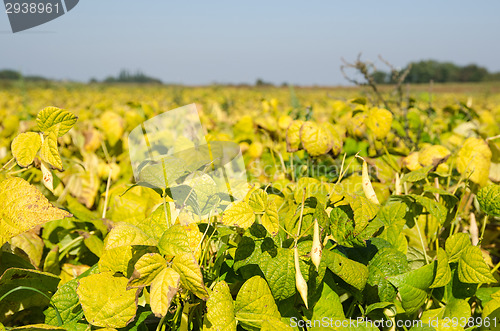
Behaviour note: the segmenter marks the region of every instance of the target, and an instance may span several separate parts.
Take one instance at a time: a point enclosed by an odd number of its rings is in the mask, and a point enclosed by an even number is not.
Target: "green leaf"
[[[445,222],[447,214],[447,210],[445,206],[439,203],[432,199],[418,195],[412,194],[407,195],[411,196],[416,202],[424,207],[427,211],[428,212],[438,220],[441,225]]]
[[[452,279],[451,274],[451,269],[448,260],[448,256],[445,250],[439,249],[437,256],[437,266],[436,275],[434,280],[430,288],[435,288],[444,286],[448,284]]]
[[[30,324],[32,325],[28,325],[17,327],[15,327],[8,330],[11,331],[20,331],[24,330],[27,331],[36,331],[55,330],[65,330],[64,328],[50,325],[42,324]],[[1,325],[0,326],[0,330],[2,330]]]
[[[258,258],[258,264],[262,271],[276,300],[281,300],[289,298],[296,293],[295,284],[295,271],[293,249],[279,248],[277,250],[277,255],[272,258]],[[263,254],[269,255],[265,251]]]
[[[498,319],[500,312],[500,291],[494,292],[496,293],[491,294],[491,300],[490,300],[485,304],[482,312],[482,316],[483,320],[487,317],[490,317],[490,319],[496,318],[496,322]],[[493,328],[489,329],[490,330],[495,330],[494,325]]]
[[[111,328],[121,328],[126,326],[135,316],[137,307],[136,296],[137,290],[133,289],[127,290],[127,278],[120,276],[114,276],[113,272],[102,272],[102,273],[91,275],[80,279],[77,289],[77,294],[83,309],[86,320],[92,325],[97,326]]]
[[[60,274],[59,257],[59,246],[56,245],[46,255],[43,267],[43,271],[55,274]]]
[[[434,166],[435,165],[430,165],[410,172],[406,174],[403,176],[401,181],[402,183],[407,182],[416,182],[422,180],[426,178],[428,174]]]
[[[263,321],[261,331],[280,331],[293,330],[291,326],[290,325],[285,323],[281,320],[277,319],[272,319],[274,320],[267,320]]]
[[[491,216],[500,217],[500,185],[493,184],[480,189],[477,195],[477,198],[481,208],[481,210]]]
[[[467,247],[471,246],[469,235],[465,233],[458,233],[453,235],[446,240],[445,246],[446,252],[448,256],[449,263],[457,262],[462,254],[463,250]]]
[[[255,221],[255,216],[253,208],[245,201],[238,201],[230,206],[223,214],[222,219],[222,223],[229,226],[234,226],[241,227],[245,229],[249,228]]]
[[[171,226],[168,230],[164,232],[158,244],[159,249],[161,254],[168,256],[175,256],[179,254],[186,253],[191,253],[191,249],[189,243],[189,239],[187,235],[186,231],[184,227],[178,224]]]
[[[50,221],[73,216],[67,212],[54,207],[37,189],[22,178],[14,177],[7,179],[0,183],[0,246],[11,238],[32,228]]]
[[[61,137],[71,129],[74,125],[78,119],[75,115],[68,111],[54,107],[47,107],[38,113],[37,118],[37,122],[39,130],[43,132],[46,132],[52,129],[58,125],[59,127],[58,132],[58,136]]]
[[[261,328],[264,321],[271,321],[282,318],[281,317],[270,290],[265,280],[259,276],[254,276],[245,282],[239,291],[235,303],[235,312],[236,318],[240,323],[243,326],[248,329],[257,330]]]
[[[13,268],[8,268],[0,278],[0,298],[8,292],[18,287],[28,287],[33,288],[49,296],[56,291],[60,278],[52,274],[29,269]],[[21,309],[26,309],[33,306],[40,306],[45,307],[48,303],[48,299],[37,292],[23,289],[12,293],[7,296],[0,301],[0,311],[5,312],[9,311],[16,312]]]
[[[345,317],[342,304],[338,295],[334,290],[334,287],[327,283],[328,282],[323,282],[322,285],[320,298],[319,299],[314,306],[311,320],[321,320],[326,317],[329,319],[338,320],[344,320]]]
[[[63,166],[61,158],[58,150],[57,141],[57,134],[53,131],[49,131],[48,135],[47,135],[42,144],[40,154],[41,159],[60,171],[63,171]]]
[[[150,304],[152,312],[158,317],[162,317],[166,315],[170,306],[171,301],[177,292],[179,288],[180,277],[178,273],[171,268],[163,268],[155,277],[151,284],[150,293]]]
[[[361,196],[351,196],[347,195],[346,198],[350,205],[354,213],[354,221],[355,225],[353,234],[356,236],[361,232],[376,215],[379,209],[379,207],[366,198]]]
[[[350,217],[353,217],[352,211],[349,206],[338,206],[340,207],[333,208],[330,213],[330,226],[331,234],[337,242],[341,245],[349,247],[358,246],[364,246],[364,243],[361,239],[354,236],[354,223]],[[350,212],[351,216],[348,214]]]
[[[460,256],[458,263],[458,274],[459,280],[465,283],[494,283],[496,282],[495,278],[491,275],[490,269],[484,260],[480,248],[476,246],[469,246],[465,248]]]
[[[379,250],[369,263],[369,273],[368,284],[377,287],[379,300],[383,302],[392,302],[396,296],[397,292],[393,285],[387,280],[388,277],[398,275],[407,272],[409,269],[407,260],[404,254],[392,248],[384,248]]]
[[[222,281],[216,284],[207,302],[207,313],[205,317],[203,329],[205,331],[236,331],[236,322],[234,310],[234,303],[228,286],[226,282]]]
[[[363,290],[365,286],[368,279],[369,273],[368,267],[362,264],[355,261],[349,259],[339,254],[332,251],[324,250],[323,251],[322,259],[321,264],[324,260],[324,262],[329,269],[347,283],[351,285],[359,290]]]
[[[135,265],[134,271],[128,283],[128,287],[138,287],[149,286],[160,272],[167,267],[167,262],[160,254],[156,253],[147,253],[139,258]]]
[[[199,298],[204,300],[208,298],[208,294],[203,281],[203,277],[199,266],[192,253],[181,253],[183,254],[176,255],[172,263],[172,267],[180,276],[181,285],[185,288],[190,291]]]
[[[424,303],[427,297],[427,291],[431,285],[434,279],[436,265],[435,261],[418,269],[402,274],[390,277],[388,279],[398,290],[400,294],[403,308],[405,309],[407,313],[411,314],[417,311]]]
[[[67,324],[81,320],[83,316],[83,311],[76,292],[79,280],[89,275],[98,273],[98,267],[92,267],[76,278],[69,281],[58,288],[56,293],[52,296],[51,301],[58,310],[64,324]],[[45,317],[45,323],[52,325],[58,325],[57,316],[55,310],[51,305],[44,311]]]
[[[20,133],[12,142],[11,147],[12,153],[20,167],[26,167],[30,165],[33,161],[37,153],[41,146],[41,139],[39,134],[34,132]]]

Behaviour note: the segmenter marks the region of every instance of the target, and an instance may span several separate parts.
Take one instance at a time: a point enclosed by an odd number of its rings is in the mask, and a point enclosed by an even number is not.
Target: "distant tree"
[[[272,86],[274,85],[270,82],[267,82],[263,80],[260,78],[259,77],[256,81],[255,86],[263,87],[266,86]]]
[[[18,80],[22,78],[22,74],[20,72],[8,69],[4,70],[1,70],[0,73],[0,79],[7,80]]]
[[[103,81],[106,83],[141,83],[158,84],[162,84],[162,81],[158,79],[151,77],[150,77],[139,71],[134,74],[132,74],[126,70],[121,70],[118,76],[116,77],[111,77],[113,76],[108,77]]]
[[[50,80],[50,79],[47,78],[42,76],[34,75],[30,75],[32,76],[26,76],[23,78],[27,81],[38,82],[46,82]]]
[[[389,83],[389,76],[386,72],[378,70],[374,72],[373,72],[372,76],[375,83],[378,84],[385,84]]]
[[[488,72],[485,68],[477,66],[478,65],[472,64],[461,68],[459,72],[458,79],[458,81],[465,82],[477,82],[485,80],[489,73]]]
[[[486,80],[489,75],[488,70],[483,67],[473,64],[465,66],[458,66],[450,62],[440,62],[433,60],[425,60],[427,61],[412,62],[410,71],[406,81],[412,83],[427,83],[432,80],[435,82],[443,83],[450,82],[478,82]]]

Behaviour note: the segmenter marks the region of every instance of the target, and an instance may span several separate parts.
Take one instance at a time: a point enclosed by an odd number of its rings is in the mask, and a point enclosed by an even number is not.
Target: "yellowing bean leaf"
[[[249,227],[253,224],[255,220],[255,216],[253,208],[249,204],[248,202],[244,201],[238,201],[228,208],[223,214],[222,220],[223,224],[230,226],[235,226],[245,228],[245,229]]]
[[[41,149],[40,156],[42,160],[53,166],[55,168],[62,171],[63,169],[62,161],[58,150],[57,143],[57,135],[55,131],[49,131],[49,133],[42,144]]]
[[[150,297],[150,304],[152,312],[158,317],[166,316],[172,300],[179,288],[180,277],[178,273],[171,268],[164,268],[158,273],[154,279],[151,284]]]
[[[30,165],[33,161],[37,153],[41,146],[41,139],[39,134],[34,132],[20,133],[12,142],[11,147],[12,153],[20,167],[26,167]]]
[[[488,180],[492,154],[487,143],[483,140],[478,138],[470,137],[464,143],[461,149],[459,150],[457,160],[457,168],[460,173],[470,178],[471,181],[480,185],[481,186],[485,186]]]
[[[160,272],[167,267],[167,262],[160,254],[156,253],[149,253],[144,255],[136,262],[133,274],[128,283],[128,287],[136,287],[149,286]]]
[[[57,134],[59,137],[62,136],[70,130],[74,125],[78,119],[75,115],[68,111],[54,107],[47,107],[38,113],[37,117],[37,121],[38,127],[42,132],[46,132],[58,126]]]
[[[466,283],[494,283],[496,282],[495,278],[491,275],[490,269],[484,260],[480,248],[476,246],[467,246],[463,251],[458,262],[458,276],[460,281]]]
[[[333,137],[330,131],[322,126],[314,122],[306,121],[300,129],[300,140],[305,150],[312,156],[317,156],[322,155],[327,153],[331,150],[333,143]]]
[[[294,152],[299,150],[300,144],[300,131],[301,127],[304,122],[300,120],[294,120],[289,126],[287,130],[286,136],[287,150],[289,152]]]
[[[153,238],[152,238],[144,232],[138,227],[124,222],[120,222],[114,226],[107,236],[105,240],[105,244],[104,249],[107,250],[122,246],[140,245],[144,245],[155,246],[158,242]]]
[[[186,253],[191,253],[191,249],[188,236],[187,235],[186,230],[183,226],[176,224],[165,231],[160,240],[158,244],[159,251],[164,255],[169,256],[175,256],[179,254]]]
[[[204,322],[203,331],[236,331],[236,320],[234,314],[234,304],[228,285],[223,281],[216,284],[207,302],[207,313]]]
[[[261,221],[262,224],[270,234],[274,236],[278,233],[279,227],[279,219],[278,214],[277,207],[274,201],[270,201],[268,204],[264,213],[262,216]]]
[[[369,112],[365,122],[368,129],[372,131],[376,139],[381,140],[385,138],[390,131],[392,123],[393,118],[392,114],[389,110],[381,108],[373,107]]]
[[[86,320],[91,324],[95,326],[114,328],[122,328],[132,321],[135,316],[137,307],[136,298],[137,289],[133,289],[127,290],[127,278],[120,276],[114,276],[112,272],[102,272],[102,273],[91,275],[80,280],[77,289],[77,294],[83,309]]]
[[[235,303],[235,308],[236,318],[243,326],[247,326],[253,329],[260,329],[264,321],[270,321],[282,318],[266,281],[259,276],[254,276],[245,282],[239,291]]]
[[[0,246],[12,237],[22,233],[36,226],[50,221],[72,216],[71,214],[55,207],[33,186],[23,179],[15,177],[7,179],[0,183]]]
[[[180,276],[181,285],[185,288],[190,291],[199,298],[204,300],[208,298],[208,294],[203,281],[203,277],[199,266],[194,257],[192,253],[183,253],[176,256],[173,261],[172,267]]]

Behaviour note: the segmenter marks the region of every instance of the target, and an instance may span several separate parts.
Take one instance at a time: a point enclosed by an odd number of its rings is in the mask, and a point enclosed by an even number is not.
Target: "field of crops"
[[[500,330],[500,122],[500,91],[495,86],[412,88],[395,94],[383,89],[379,95],[362,88],[206,87],[55,84],[51,86],[6,86],[0,93],[0,330],[491,330]],[[234,192],[207,174],[206,170],[225,158],[187,139],[173,138],[169,131],[183,122],[158,126],[158,141],[171,139],[171,148],[158,149],[136,169],[131,164],[129,134],[134,128],[162,113],[194,102],[209,146],[239,146],[248,178]],[[209,162],[195,162],[177,151],[202,154]]]

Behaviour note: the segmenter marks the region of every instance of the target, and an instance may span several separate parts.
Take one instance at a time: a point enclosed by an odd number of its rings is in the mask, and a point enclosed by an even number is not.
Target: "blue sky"
[[[167,82],[190,84],[206,84],[214,82],[253,83],[258,78],[277,83],[333,85],[346,83],[340,72],[341,59],[354,60],[359,52],[363,52],[363,59],[372,60],[383,70],[383,66],[377,58],[379,54],[397,66],[403,66],[412,60],[431,59],[451,61],[461,65],[476,63],[494,71],[500,71],[500,1],[486,0],[480,2],[466,1],[296,1],[292,0],[240,1],[82,0],[72,11],[53,21],[24,32],[11,34],[6,13],[0,12],[0,68],[14,68],[26,74],[37,74],[59,79],[72,79],[86,81],[93,77],[100,79],[117,74],[121,69],[138,70]]]

